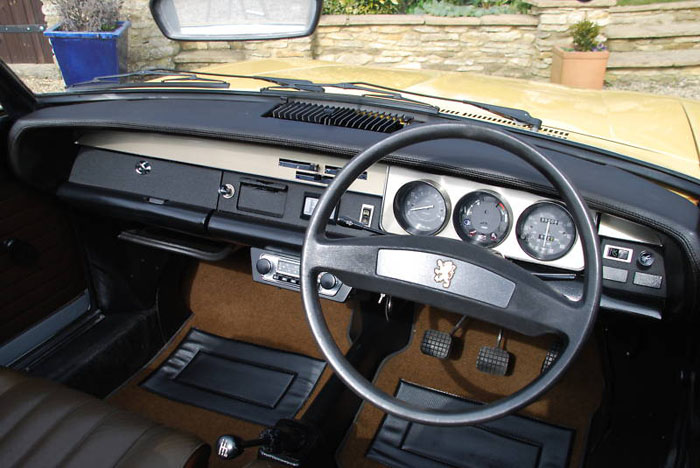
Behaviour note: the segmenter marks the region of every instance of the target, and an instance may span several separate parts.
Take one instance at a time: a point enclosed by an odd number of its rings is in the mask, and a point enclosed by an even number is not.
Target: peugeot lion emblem
[[[457,267],[456,264],[451,261],[446,261],[438,259],[437,262],[437,266],[434,270],[435,275],[433,280],[437,283],[441,283],[444,288],[449,288]]]

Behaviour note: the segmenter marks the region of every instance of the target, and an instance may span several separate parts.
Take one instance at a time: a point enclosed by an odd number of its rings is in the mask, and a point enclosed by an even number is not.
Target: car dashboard
[[[364,130],[337,129],[311,123],[276,121],[262,137],[240,136],[244,126],[257,119],[269,125],[272,120],[244,113],[225,130],[195,131],[182,120],[196,116],[196,109],[173,125],[143,125],[136,107],[145,103],[116,103],[131,110],[130,115],[101,115],[102,124],[93,117],[73,120],[62,147],[63,163],[47,185],[54,187],[59,197],[71,205],[129,222],[118,236],[122,239],[208,260],[222,259],[230,243],[250,244],[253,280],[288,289],[299,289],[299,257],[305,227],[321,194],[351,156],[384,136]],[[566,207],[535,172],[510,155],[491,153],[493,148],[450,141],[432,145],[417,145],[414,152],[392,155],[364,172],[343,196],[328,222],[328,236],[370,236],[378,231],[400,235],[439,236],[477,245],[515,262],[572,298],[580,297],[585,269],[581,242]],[[695,286],[698,263],[694,257],[698,233],[663,221],[669,202],[697,218],[697,206],[663,188],[635,176],[632,182],[650,198],[648,202],[614,185],[631,177],[625,172],[569,157],[545,142],[548,153],[573,180],[589,203],[601,242],[604,291],[601,308],[658,319],[683,308],[696,299],[683,292]],[[32,168],[52,150],[41,143],[42,132],[59,132],[68,125],[47,124],[41,117],[16,124],[10,149],[17,174],[37,184]],[[318,279],[322,298],[345,302],[353,290],[330,274]],[[350,229],[342,220],[350,220],[368,229]],[[114,125],[120,119],[129,120],[129,125]],[[609,180],[600,179],[607,172]]]

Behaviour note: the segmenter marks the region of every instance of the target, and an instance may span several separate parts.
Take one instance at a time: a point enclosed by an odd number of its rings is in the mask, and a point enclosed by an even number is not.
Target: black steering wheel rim
[[[303,303],[312,332],[322,352],[339,377],[360,397],[392,415],[414,422],[436,425],[464,425],[480,423],[507,415],[533,402],[556,383],[580,351],[594,324],[600,299],[602,278],[599,243],[593,220],[582,197],[567,177],[547,158],[531,146],[505,132],[481,125],[466,123],[447,123],[410,127],[394,134],[368,148],[350,161],[327,188],[317,204],[306,231],[301,259],[301,291]],[[542,310],[517,320],[518,307],[507,314],[496,307],[487,308],[476,318],[510,328],[510,322],[522,327],[518,330],[531,335],[542,334],[548,325],[567,336],[567,346],[549,370],[518,391],[497,401],[461,412],[425,409],[404,402],[378,389],[349,364],[332,338],[321,309],[317,287],[318,273],[344,265],[345,273],[356,280],[371,276],[373,281],[384,280],[378,276],[379,252],[401,247],[435,257],[454,258],[458,265],[467,264],[476,256],[484,267],[480,271],[502,272],[517,284],[517,290],[528,300],[535,301]],[[455,247],[457,241],[411,236],[376,236],[385,240],[374,238],[333,242],[324,235],[329,217],[343,194],[366,169],[389,154],[407,146],[427,141],[446,138],[458,138],[479,141],[507,150],[531,165],[544,175],[557,190],[570,211],[583,245],[585,269],[582,299],[575,302],[551,295],[534,282],[531,274],[522,275],[512,263],[490,254],[488,258],[475,246],[469,256],[444,254]],[[463,304],[468,299],[443,291],[435,291],[400,281],[393,281],[389,285],[409,293],[414,290],[446,300],[448,304]],[[354,244],[362,245],[363,250],[349,250],[350,253],[358,252],[356,261],[342,249]],[[561,307],[562,317],[543,309]],[[427,239],[440,248],[422,248]],[[469,306],[484,304],[469,298]],[[417,300],[421,294],[406,298]],[[372,282],[364,284],[372,291]]]

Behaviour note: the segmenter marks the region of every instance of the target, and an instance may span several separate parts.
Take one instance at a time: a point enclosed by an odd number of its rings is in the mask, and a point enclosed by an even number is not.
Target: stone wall
[[[616,0],[594,0],[584,3],[573,0],[529,0],[532,6],[530,15],[500,15],[475,18],[458,18],[403,15],[323,16],[316,32],[312,37],[288,40],[238,42],[173,42],[163,37],[151,18],[147,0],[125,0],[124,14],[132,23],[129,40],[130,68],[135,69],[158,66],[194,69],[213,64],[264,58],[308,58],[353,65],[383,66],[477,72],[505,76],[541,79],[548,79],[553,46],[570,46],[569,26],[587,17],[604,27],[601,40],[608,38],[611,52],[609,78],[631,73],[654,75],[673,73],[700,73],[700,1],[655,4],[636,7],[616,7]],[[44,12],[50,25],[57,21],[51,0],[44,0]]]

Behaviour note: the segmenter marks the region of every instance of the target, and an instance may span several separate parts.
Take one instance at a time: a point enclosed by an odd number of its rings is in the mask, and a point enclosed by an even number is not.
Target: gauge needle
[[[549,230],[551,225],[552,224],[548,222],[547,225],[543,241],[543,244],[542,248],[544,251],[548,237]]]
[[[424,206],[416,207],[409,209],[409,212],[417,211],[422,210],[430,209],[434,208],[434,205],[426,205]]]

